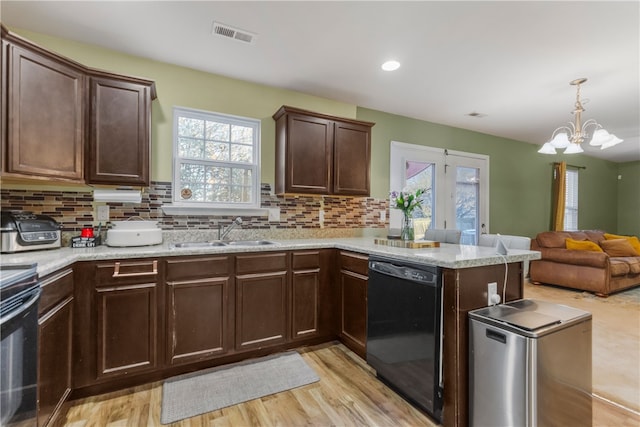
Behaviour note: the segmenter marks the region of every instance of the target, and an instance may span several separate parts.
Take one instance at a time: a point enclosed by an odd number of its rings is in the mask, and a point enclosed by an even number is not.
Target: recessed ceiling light
[[[388,71],[392,71],[396,70],[400,67],[400,63],[397,61],[393,60],[389,60],[389,61],[384,62],[381,67],[383,70]]]

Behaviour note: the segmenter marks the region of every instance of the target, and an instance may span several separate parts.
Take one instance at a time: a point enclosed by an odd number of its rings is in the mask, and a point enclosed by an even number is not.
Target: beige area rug
[[[640,286],[604,298],[598,297],[590,293],[543,285],[538,286],[527,283],[524,288],[524,297],[562,304],[591,312],[593,320],[592,343],[593,393],[640,413]]]
[[[288,390],[319,381],[319,377],[297,352],[293,351],[210,369],[176,377],[166,380],[163,385],[162,396],[161,423],[166,424],[272,394]]]

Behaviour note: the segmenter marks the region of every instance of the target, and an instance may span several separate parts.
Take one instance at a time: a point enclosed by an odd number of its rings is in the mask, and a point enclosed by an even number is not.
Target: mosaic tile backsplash
[[[272,194],[270,185],[262,183],[261,188],[261,208],[280,208],[280,221],[270,221],[267,216],[242,216],[243,222],[240,233],[250,231],[251,236],[259,235],[265,237],[280,238],[349,236],[358,235],[358,230],[367,229],[384,229],[388,228],[389,208],[388,201],[367,197],[343,197],[292,195],[280,196]],[[76,234],[84,227],[95,225],[94,216],[95,205],[92,193],[83,191],[20,190],[2,188],[1,193],[1,209],[6,210],[23,210],[51,216],[61,224],[63,234]],[[236,215],[225,216],[215,215],[172,216],[164,214],[161,205],[171,203],[171,182],[154,182],[143,193],[142,204],[124,203],[107,203],[110,207],[110,221],[118,221],[138,216],[148,220],[157,220],[163,231],[178,231],[217,230],[219,224],[228,225]],[[380,220],[380,211],[385,211],[386,222]],[[324,222],[320,222],[320,210],[324,211]],[[246,232],[242,237],[249,236]]]

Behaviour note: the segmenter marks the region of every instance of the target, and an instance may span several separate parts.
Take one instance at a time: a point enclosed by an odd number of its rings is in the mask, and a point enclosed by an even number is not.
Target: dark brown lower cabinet
[[[104,261],[92,263],[81,263],[77,268],[75,277],[79,284],[76,288],[77,327],[74,332],[74,336],[78,341],[74,352],[76,359],[74,363],[74,386],[78,387],[89,386],[112,379],[123,378],[133,374],[154,371],[159,365],[159,356],[160,344],[159,325],[161,321],[159,283],[160,278],[159,261],[154,259],[128,259],[120,261]]]
[[[288,257],[286,252],[243,255],[236,256],[235,329],[235,347],[236,351],[262,348],[274,345],[283,344],[288,341],[288,302],[289,298],[288,287]]]
[[[171,365],[198,361],[226,354],[233,345],[229,317],[230,297],[233,265],[230,256],[202,256],[166,260],[166,335],[167,363]]]
[[[320,335],[320,297],[322,276],[321,275],[321,268],[320,251],[292,252],[291,303],[291,340],[299,340]]]
[[[158,347],[157,342],[156,283],[143,283],[109,288],[96,288],[98,335],[97,334],[98,378],[122,375],[153,369],[156,365]]]
[[[340,267],[339,276],[339,329],[338,334],[343,343],[362,358],[366,357],[367,288],[368,284],[368,256],[360,254],[342,251],[339,254],[339,263]]]
[[[39,307],[38,354],[38,426],[45,426],[54,421],[62,405],[71,391],[73,312],[73,272],[70,268],[59,273],[43,279],[41,283],[42,294]]]

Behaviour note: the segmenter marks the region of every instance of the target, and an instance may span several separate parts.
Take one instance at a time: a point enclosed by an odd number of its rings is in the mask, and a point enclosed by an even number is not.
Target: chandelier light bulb
[[[550,141],[551,145],[552,145],[557,148],[565,148],[569,146],[570,142],[567,133],[563,132],[560,132]]]
[[[544,144],[540,150],[538,150],[538,153],[545,154],[555,154],[557,153],[555,147],[549,142],[548,142]]]
[[[589,145],[594,146],[600,146],[605,142],[611,138],[611,134],[607,131],[606,130],[601,128],[594,131],[593,136],[589,144]]]
[[[584,151],[580,145],[580,144],[573,143],[569,144],[569,145],[564,152],[564,154],[574,154],[583,153]]]
[[[606,149],[614,146],[618,144],[623,141],[623,140],[619,138],[612,134],[610,134],[610,139],[602,143],[601,148],[602,149]]]

